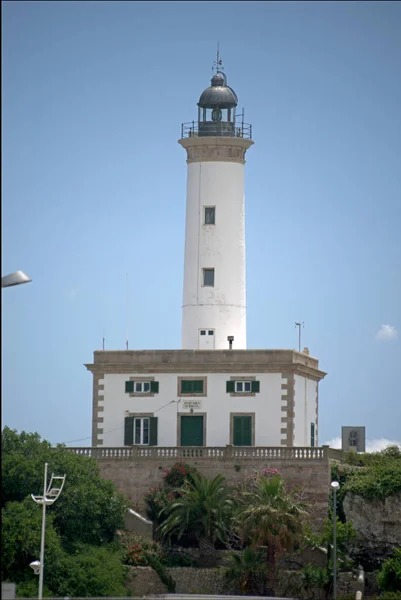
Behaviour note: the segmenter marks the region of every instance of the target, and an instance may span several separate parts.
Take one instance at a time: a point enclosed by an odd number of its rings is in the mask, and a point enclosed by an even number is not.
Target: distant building
[[[342,426],[342,450],[347,451],[366,452],[366,428],[363,426]]]
[[[95,351],[93,364],[85,365],[93,374],[93,446],[227,446],[296,446],[313,447],[318,445],[318,383],[326,374],[318,369],[318,360],[309,355],[309,350],[247,350],[246,334],[245,227],[244,178],[245,153],[252,145],[252,129],[236,111],[238,100],[224,73],[217,71],[198,101],[198,121],[182,125],[180,144],[187,153],[187,185],[182,328],[182,349],[145,351]]]

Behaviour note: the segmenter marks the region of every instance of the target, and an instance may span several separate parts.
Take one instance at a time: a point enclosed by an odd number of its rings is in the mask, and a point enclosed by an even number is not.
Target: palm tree
[[[270,588],[273,582],[277,557],[284,549],[291,550],[294,541],[302,534],[304,520],[307,515],[304,504],[300,502],[295,492],[286,492],[284,482],[279,475],[268,477],[258,476],[252,490],[241,491],[240,502],[236,517],[236,523],[244,541],[248,540],[253,546],[266,548]]]
[[[160,527],[161,532],[164,537],[181,536],[185,533],[194,534],[198,542],[201,560],[216,560],[215,543],[217,539],[224,542],[233,512],[234,500],[229,491],[224,485],[224,477],[219,474],[212,481],[202,476],[194,477],[194,481],[188,481],[180,490],[181,496],[170,504],[167,508],[161,512],[166,513],[167,517]]]
[[[266,574],[266,563],[263,551],[259,548],[248,546],[240,552],[232,552],[229,558],[230,564],[225,570],[225,575],[228,581],[234,583],[239,586],[242,594],[250,594],[259,595],[261,592],[262,583],[264,583]]]

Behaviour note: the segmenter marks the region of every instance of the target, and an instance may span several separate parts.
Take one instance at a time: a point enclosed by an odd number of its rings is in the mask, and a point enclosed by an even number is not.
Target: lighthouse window
[[[215,270],[210,268],[204,268],[203,271],[203,286],[215,287],[214,286],[214,275]]]
[[[207,225],[215,225],[215,207],[213,206],[205,206],[204,209],[204,224]]]

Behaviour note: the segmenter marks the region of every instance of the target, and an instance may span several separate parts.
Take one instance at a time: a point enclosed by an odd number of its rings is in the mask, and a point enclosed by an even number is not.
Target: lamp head
[[[36,561],[31,562],[29,566],[31,567],[36,575],[38,575],[40,571],[40,564],[41,564],[39,560],[34,560]]]
[[[340,485],[338,481],[332,481],[330,485],[330,486],[333,490],[334,491],[338,491],[338,490],[340,487]]]

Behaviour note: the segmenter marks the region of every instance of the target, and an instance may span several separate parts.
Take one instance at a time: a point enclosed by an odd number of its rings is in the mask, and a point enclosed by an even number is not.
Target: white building
[[[236,114],[237,96],[228,85],[224,73],[216,72],[210,86],[202,93],[198,105],[198,122],[182,126],[181,144],[187,152],[187,189],[182,333],[182,350],[166,351],[95,351],[93,364],[86,365],[94,376],[92,445],[115,446],[134,445],[185,446],[316,446],[318,441],[318,383],[325,375],[318,367],[317,359],[310,357],[307,349],[302,353],[289,350],[246,350],[245,222],[244,215],[244,170],[246,150],[252,145],[251,126],[243,123]]]

